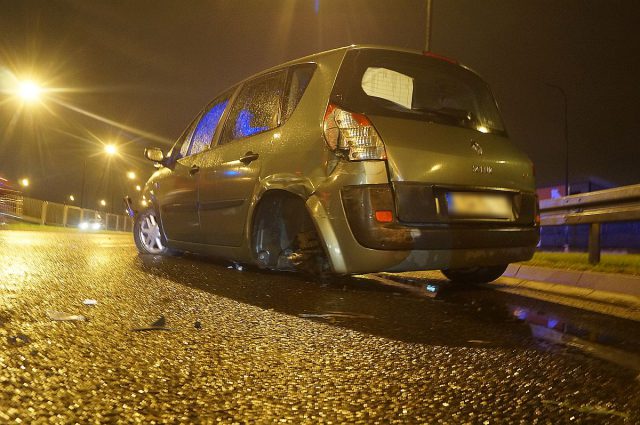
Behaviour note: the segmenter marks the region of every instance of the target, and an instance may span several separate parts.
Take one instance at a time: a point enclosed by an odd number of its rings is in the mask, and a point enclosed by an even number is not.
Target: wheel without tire
[[[460,269],[445,269],[440,271],[451,281],[457,283],[487,283],[495,280],[503,274],[508,265],[498,265],[500,266],[476,267]]]
[[[165,243],[161,224],[154,210],[146,210],[137,215],[135,221],[133,230],[135,243],[140,253],[158,255],[173,255],[177,252],[168,248]]]
[[[314,226],[313,222],[306,209],[303,200],[291,194],[278,191],[274,191],[264,196],[256,210],[253,223],[253,235],[252,240],[254,255],[257,265],[262,268],[281,270],[295,270],[315,274],[321,274],[329,269],[329,264]]]

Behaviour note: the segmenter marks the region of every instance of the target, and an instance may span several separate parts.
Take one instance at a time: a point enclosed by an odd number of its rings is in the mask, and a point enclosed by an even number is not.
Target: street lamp
[[[69,199],[72,203],[73,201],[74,203],[75,199],[74,195],[69,195]]]
[[[131,171],[127,172],[127,175],[128,179],[133,180],[136,178],[136,175],[134,171]]]
[[[106,206],[106,202],[103,198],[101,201],[100,199],[100,205],[104,207]]]
[[[141,187],[140,185],[136,185],[135,187],[136,191],[141,191]]]
[[[113,144],[106,144],[104,148],[105,153],[106,153],[110,156],[112,156],[116,154],[118,149],[117,150],[117,146]]]
[[[42,90],[37,84],[30,80],[26,80],[19,83],[17,92],[20,98],[29,103],[35,102],[39,100],[42,92]]]
[[[19,182],[20,186],[24,187],[22,188],[27,188],[29,186],[30,182],[28,178],[21,178]]]

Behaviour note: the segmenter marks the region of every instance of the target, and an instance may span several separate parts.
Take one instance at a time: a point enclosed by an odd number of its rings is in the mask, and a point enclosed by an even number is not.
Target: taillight
[[[386,159],[386,153],[384,143],[370,121],[365,115],[346,111],[330,103],[326,110],[323,126],[325,140],[332,150],[341,150],[346,152],[348,159],[353,161],[366,160],[382,160]]]

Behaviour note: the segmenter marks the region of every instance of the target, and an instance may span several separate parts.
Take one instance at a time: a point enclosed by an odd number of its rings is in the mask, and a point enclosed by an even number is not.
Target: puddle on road
[[[524,307],[510,305],[513,316],[526,323],[530,328],[533,337],[546,342],[575,349],[587,354],[616,364],[640,373],[640,355],[617,347],[624,345],[625,341],[595,327],[591,327],[586,323],[573,323],[555,314]]]

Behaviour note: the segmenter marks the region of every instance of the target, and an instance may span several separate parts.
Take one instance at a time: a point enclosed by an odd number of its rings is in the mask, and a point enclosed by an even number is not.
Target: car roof
[[[418,50],[381,45],[367,44],[352,44],[350,45],[316,53],[288,61],[284,63],[277,65],[256,73],[234,84],[236,86],[261,75],[276,71],[294,65],[318,61],[327,56],[339,54],[345,55],[349,50],[369,50],[367,49],[383,50],[421,55],[425,55],[425,52]],[[445,60],[453,64],[461,67],[481,77],[476,71],[454,60],[448,59],[439,55],[430,56],[436,60]]]

